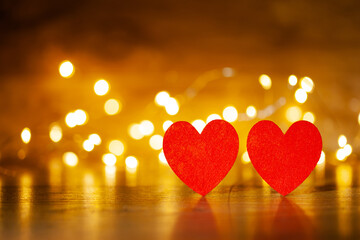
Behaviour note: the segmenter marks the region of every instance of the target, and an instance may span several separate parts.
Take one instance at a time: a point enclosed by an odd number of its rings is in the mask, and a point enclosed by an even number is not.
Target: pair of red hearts
[[[233,165],[238,154],[239,142],[237,132],[231,124],[223,120],[212,120],[204,129],[200,135],[190,123],[182,121],[174,123],[165,133],[163,143],[163,147],[164,153],[169,165],[178,177],[187,185],[196,192],[204,196],[217,186],[227,174]],[[287,195],[300,185],[310,174],[315,167],[319,159],[322,148],[322,141],[321,136],[318,130],[312,123],[305,121],[299,121],[294,123],[284,135],[281,130],[276,124],[271,121],[264,120],[259,122],[253,126],[249,133],[247,140],[247,150],[251,161],[255,169],[266,182],[274,189],[282,195]]]

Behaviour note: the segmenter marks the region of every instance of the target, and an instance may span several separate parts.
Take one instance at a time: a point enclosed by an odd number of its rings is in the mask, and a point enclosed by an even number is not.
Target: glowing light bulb
[[[163,125],[163,130],[165,131],[174,123],[172,121],[168,120],[164,122]]]
[[[96,95],[101,96],[102,96],[108,93],[108,92],[110,88],[109,84],[106,80],[102,79],[100,80],[99,80],[95,83],[94,88],[94,92],[95,90]]]
[[[147,136],[148,136],[152,134],[154,130],[154,126],[152,122],[148,120],[145,120],[141,122],[139,126],[139,129],[142,134],[142,135]]]
[[[272,84],[271,78],[268,75],[264,74],[259,77],[259,81],[261,85],[265,90],[269,90],[271,88]]]
[[[242,159],[242,162],[246,164],[250,162],[250,159],[247,151],[245,152],[244,152],[241,159]]]
[[[317,165],[323,164],[325,161],[325,153],[322,151],[318,162]]]
[[[77,165],[78,163],[78,158],[76,154],[72,152],[65,152],[63,155],[63,162],[67,165],[71,167],[73,167]]]
[[[59,68],[59,72],[62,77],[67,78],[68,78],[72,76],[74,72],[74,68],[73,64],[69,61],[64,61],[60,64]]]
[[[125,164],[127,168],[132,169],[136,169],[138,165],[138,160],[133,156],[128,156],[125,160]]]
[[[157,94],[155,97],[155,103],[160,106],[165,106],[165,105],[169,99],[170,97],[169,93],[165,91],[162,91],[158,93]]]
[[[296,76],[294,75],[290,75],[288,79],[288,81],[289,85],[294,86],[297,84],[298,80]]]
[[[92,151],[94,149],[94,145],[93,142],[88,139],[84,141],[82,147],[83,145],[83,149],[88,152]]]
[[[197,119],[198,120],[194,120],[192,123],[192,124],[199,133],[201,133],[205,127],[206,125],[206,124],[203,120]]]
[[[312,80],[313,79],[311,79],[308,77],[304,77],[303,79],[302,77],[300,84],[301,88],[307,92],[312,92],[313,88],[314,88],[314,84]]]
[[[162,149],[163,139],[164,138],[160,135],[153,135],[149,140],[150,147],[155,150],[159,150]]]
[[[24,143],[27,144],[30,142],[31,138],[31,132],[29,128],[24,128],[21,133],[21,138]]]
[[[114,99],[110,99],[106,101],[104,105],[104,109],[106,113],[106,114],[110,115],[114,115],[120,112],[122,107],[121,103],[118,100]]]
[[[339,147],[343,148],[347,143],[347,139],[344,135],[340,135],[338,139],[338,143]]]
[[[251,106],[247,107],[246,111],[246,115],[250,118],[255,118],[257,114],[257,110],[256,109],[254,106]]]
[[[140,125],[138,124],[133,124],[129,126],[128,131],[129,134],[133,139],[138,140],[143,138],[144,136],[140,130]]]
[[[172,115],[176,115],[179,111],[179,105],[176,99],[174,98],[169,98],[165,104],[165,109],[167,113],[167,114]]]
[[[60,141],[62,138],[62,128],[56,123],[54,123],[50,125],[50,127],[49,136],[52,141],[56,143]]]
[[[117,160],[116,156],[115,155],[111,153],[106,153],[108,154],[104,154],[102,157],[102,160],[105,165],[108,166],[114,166],[116,164]]]
[[[159,161],[163,164],[168,164],[165,156],[163,151],[160,152],[158,158],[159,156]]]
[[[102,141],[99,135],[95,133],[91,134],[90,134],[88,138],[90,142],[91,142],[95,145],[100,145]]]
[[[238,116],[238,112],[236,108],[232,106],[230,106],[226,107],[223,111],[223,117],[226,121],[231,122],[233,122],[237,120]]]
[[[109,144],[108,148],[110,152],[116,155],[116,156],[120,156],[124,152],[125,148],[123,143],[119,140],[112,140]]]
[[[302,112],[300,108],[296,106],[291,106],[293,107],[289,107],[286,112],[286,117],[288,121],[292,123],[297,121],[301,119],[302,115]]]
[[[304,89],[300,88],[296,90],[295,95],[296,96],[294,96],[297,102],[301,103],[305,103],[307,99],[307,93]]]
[[[315,117],[313,113],[311,112],[306,112],[303,117],[303,120],[308,121],[312,123],[316,122],[315,121]]]
[[[222,119],[220,115],[216,114],[212,114],[208,116],[206,122],[207,123],[208,123],[214,120],[221,119]]]

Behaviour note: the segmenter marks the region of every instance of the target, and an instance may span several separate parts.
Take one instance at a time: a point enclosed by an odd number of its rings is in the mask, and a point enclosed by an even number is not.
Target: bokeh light
[[[206,122],[207,123],[208,123],[214,120],[221,119],[222,119],[220,115],[216,114],[211,114],[207,117]]]
[[[259,77],[259,81],[261,85],[265,90],[269,90],[271,88],[272,84],[271,78],[268,75],[264,74]]]
[[[74,68],[73,64],[69,61],[64,61],[60,64],[59,68],[59,72],[62,77],[67,78],[68,78],[72,76],[74,72]]]
[[[254,106],[251,106],[247,107],[246,111],[246,115],[250,118],[255,118],[257,114],[257,110],[256,109]]]
[[[90,134],[88,138],[94,145],[100,145],[102,141],[100,136],[98,134],[94,133],[92,134]]]
[[[360,126],[360,114],[359,112],[358,119],[358,123]]]
[[[50,125],[49,138],[50,136],[51,141],[55,142],[55,143],[59,142],[62,138],[62,129],[59,124],[55,123],[54,123]]]
[[[83,149],[88,152],[92,151],[94,148],[94,143],[88,139],[84,141],[82,147],[83,145]]]
[[[340,135],[338,139],[338,143],[339,147],[343,148],[347,143],[347,139],[346,136],[342,135]]]
[[[140,131],[142,135],[147,136],[151,135],[152,134],[154,130],[154,126],[152,122],[148,120],[144,120],[140,123],[139,127],[139,131]]]
[[[110,142],[108,146],[109,151],[117,156],[119,156],[124,153],[125,147],[123,143],[119,140],[114,140],[110,141]]]
[[[319,160],[317,164],[319,165],[325,163],[325,154],[322,150],[321,153]]]
[[[140,130],[140,124],[131,124],[128,129],[128,132],[131,137],[136,140],[142,139],[144,136]]]
[[[314,88],[314,84],[312,80],[313,79],[311,79],[308,77],[304,77],[303,79],[302,77],[300,84],[301,88],[305,90],[307,92],[312,92],[313,88]]]
[[[84,110],[80,109],[78,109],[74,112],[74,116],[73,114],[76,124],[77,125],[84,125],[87,121],[87,114]]]
[[[237,120],[238,116],[238,112],[236,108],[232,106],[230,106],[226,107],[223,111],[223,117],[226,121],[231,122],[233,122]]]
[[[290,75],[288,79],[288,81],[289,85],[294,86],[297,84],[298,80],[296,76],[294,75]]]
[[[76,126],[77,125],[74,113],[73,112],[69,112],[66,116],[65,118],[65,122],[68,127],[72,128]]]
[[[168,101],[170,97],[169,93],[165,91],[162,91],[158,93],[155,97],[155,103],[160,106],[165,106],[165,105]]]
[[[336,153],[336,158],[340,161],[344,161],[346,158],[346,154],[345,150],[341,148],[342,149],[338,149]]]
[[[73,167],[77,165],[78,163],[78,158],[76,154],[72,152],[65,152],[63,155],[63,162],[68,166]]]
[[[111,153],[106,153],[108,154],[104,154],[102,157],[102,160],[105,165],[108,166],[114,166],[116,164],[117,160],[116,156],[115,155]]]
[[[164,133],[173,123],[173,122],[169,120],[167,120],[163,123],[163,127]]]
[[[101,96],[102,96],[108,93],[108,92],[110,88],[109,84],[106,80],[102,79],[100,80],[98,80],[94,85],[94,90],[96,94],[96,95]]]
[[[292,123],[298,121],[302,118],[302,110],[297,106],[291,106],[293,107],[289,107],[286,111],[286,119],[290,122]]]
[[[136,169],[138,165],[138,161],[136,157],[132,156],[128,156],[125,160],[126,169],[127,168],[132,169]]]
[[[206,124],[203,120],[197,119],[198,120],[194,120],[192,123],[192,124],[196,130],[200,133],[202,132],[206,125]]]
[[[172,115],[176,115],[179,111],[179,105],[178,101],[174,98],[172,98],[170,97],[165,104],[165,109],[167,113],[167,114]]]
[[[21,133],[21,138],[24,143],[27,144],[30,142],[31,138],[31,132],[29,128],[24,128]]]
[[[351,155],[352,151],[352,148],[350,144],[346,144],[343,149],[344,149],[344,152],[346,156],[347,156]]]
[[[295,95],[296,96],[294,96],[297,102],[301,103],[305,103],[307,99],[307,93],[304,89],[300,88],[296,90]]]
[[[245,151],[242,155],[241,159],[243,163],[247,164],[248,163],[250,162],[250,159],[247,151]]]
[[[104,105],[104,109],[106,113],[106,114],[110,115],[114,115],[120,112],[122,107],[121,103],[118,100],[114,99],[110,99],[106,101]]]
[[[161,151],[158,156],[160,163],[165,164],[163,165],[167,165],[168,164],[165,156],[163,151]]]
[[[316,122],[315,121],[315,117],[313,113],[311,112],[306,112],[303,117],[303,120],[308,121],[312,123]]]
[[[155,150],[159,150],[162,149],[163,139],[164,138],[160,135],[153,135],[149,140],[150,147]]]

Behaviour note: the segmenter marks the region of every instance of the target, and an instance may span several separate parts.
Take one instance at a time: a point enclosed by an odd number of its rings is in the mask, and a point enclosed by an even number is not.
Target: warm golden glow
[[[106,114],[110,115],[114,115],[120,112],[122,108],[122,106],[120,102],[118,100],[114,99],[110,99],[105,102],[104,109],[106,113]]]
[[[150,147],[155,150],[159,150],[162,149],[163,139],[164,138],[160,135],[153,135],[149,140]]]
[[[56,143],[60,141],[62,138],[62,129],[59,124],[55,123],[51,124],[50,127],[49,136],[52,141]]]
[[[236,108],[232,106],[230,106],[226,107],[223,111],[223,117],[226,121],[231,122],[233,122],[237,120],[238,116],[238,112]]]
[[[214,120],[221,119],[222,119],[220,115],[216,114],[212,114],[208,116],[206,122],[207,123],[208,123]]]
[[[123,143],[119,140],[113,140],[109,143],[108,147],[109,151],[117,156],[119,156],[124,153],[125,148]]]
[[[338,143],[339,147],[343,148],[347,143],[347,139],[346,136],[342,135],[340,135],[338,139]]]
[[[77,125],[76,122],[75,116],[73,112],[69,112],[66,116],[65,118],[65,122],[68,127],[72,128],[76,126]]]
[[[117,160],[116,156],[115,155],[111,153],[106,153],[108,154],[104,154],[102,157],[102,160],[105,165],[108,166],[114,166],[116,164]]]
[[[31,138],[31,132],[29,128],[24,128],[21,133],[21,138],[24,143],[27,144],[30,142]]]
[[[297,121],[301,119],[302,115],[302,113],[301,109],[297,106],[291,106],[293,107],[289,107],[286,112],[286,117],[288,121],[292,123]]]
[[[254,106],[251,106],[247,107],[246,111],[246,115],[250,118],[255,118],[257,114],[257,110],[256,109]]]
[[[127,169],[136,169],[138,165],[138,160],[133,156],[128,156],[125,160],[125,164]]]
[[[151,135],[152,134],[154,130],[154,126],[152,122],[148,120],[144,120],[140,123],[139,127],[139,131],[140,131],[142,135],[147,136]]]
[[[224,77],[233,77],[234,75],[234,70],[232,68],[228,67],[224,67],[222,70],[222,73]]]
[[[250,159],[247,151],[243,153],[241,158],[243,163],[247,164],[248,163],[250,162]]]
[[[316,122],[315,121],[315,117],[313,113],[311,112],[306,112],[303,117],[303,120],[308,121],[312,123]]]
[[[325,154],[322,150],[318,163],[316,164],[319,165],[325,163]]]
[[[165,91],[162,91],[158,93],[155,97],[155,103],[160,106],[165,106],[165,105],[168,101],[170,97],[169,93]]]
[[[271,88],[272,84],[271,78],[268,75],[264,74],[259,77],[259,81],[261,85],[265,90],[269,90]]]
[[[76,154],[72,152],[67,152],[63,154],[63,162],[67,165],[71,167],[73,167],[77,165],[78,163],[78,158]]]
[[[313,79],[311,79],[308,77],[304,77],[303,79],[302,77],[300,84],[301,88],[307,92],[312,92],[313,88],[314,88],[314,84],[312,80]]]
[[[345,161],[346,157],[346,153],[344,149],[340,148],[342,149],[338,149],[336,153],[336,158],[340,161]]]
[[[138,140],[143,138],[144,136],[141,132],[139,128],[140,128],[140,125],[138,124],[133,124],[129,126],[128,131],[129,134],[133,139]]]
[[[344,149],[344,153],[347,158],[350,154],[351,156],[352,150],[352,146],[350,144],[346,144],[343,149]]]
[[[163,151],[160,152],[158,158],[159,156],[159,161],[163,164],[167,165],[168,164],[165,156]]]
[[[294,86],[297,84],[298,80],[296,76],[294,75],[290,75],[288,79],[288,81],[289,85]]]
[[[88,139],[84,141],[82,147],[83,145],[83,149],[88,152],[92,151],[94,148],[94,143]]]
[[[59,72],[62,77],[67,78],[68,78],[72,76],[74,72],[74,68],[73,64],[69,61],[64,61],[60,64],[59,68]]]
[[[297,102],[301,103],[305,103],[307,99],[307,93],[304,89],[300,88],[298,89],[297,89],[294,96]]]
[[[358,122],[360,126],[360,112],[358,116]]]
[[[202,132],[206,125],[206,123],[202,120],[198,119],[194,121],[193,120],[192,124],[196,130],[200,133]]]
[[[95,133],[91,134],[90,134],[88,138],[90,142],[91,142],[95,145],[100,145],[102,141],[99,135]]]
[[[165,105],[165,109],[167,113],[167,114],[172,115],[176,115],[179,111],[179,105],[178,101],[174,98],[171,98],[171,97],[166,101]]]
[[[339,166],[336,168],[336,182],[339,187],[350,187],[352,184],[352,167],[348,165],[344,164]]]
[[[84,110],[80,109],[78,109],[74,112],[74,116],[76,123],[76,125],[84,125],[87,121],[87,114]]]
[[[108,92],[110,88],[109,84],[106,80],[102,79],[100,80],[99,80],[95,83],[94,88],[94,92],[95,90],[96,95],[101,96],[102,96],[108,93]]]
[[[163,127],[164,133],[173,123],[173,122],[169,120],[167,120],[163,123]]]

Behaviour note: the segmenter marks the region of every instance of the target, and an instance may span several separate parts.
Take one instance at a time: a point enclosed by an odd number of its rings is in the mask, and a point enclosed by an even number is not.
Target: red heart
[[[260,175],[271,187],[284,196],[290,193],[302,183],[310,174],[315,167],[319,159],[322,149],[322,141],[321,136],[316,126],[309,122],[305,121],[300,121],[293,123],[284,135],[281,130],[274,122],[265,120],[259,122],[253,126],[249,133],[247,140],[247,150],[251,161],[255,169]]]
[[[229,171],[233,165],[237,156],[239,145],[239,141],[237,133],[231,124],[223,120],[213,120],[205,127],[201,134],[189,123],[182,121],[174,123],[165,133],[163,141],[163,148],[165,156],[169,165],[177,176],[187,185],[196,192],[204,196],[219,184]]]

